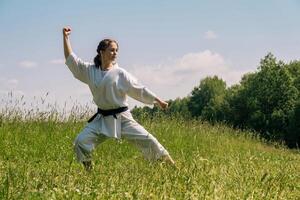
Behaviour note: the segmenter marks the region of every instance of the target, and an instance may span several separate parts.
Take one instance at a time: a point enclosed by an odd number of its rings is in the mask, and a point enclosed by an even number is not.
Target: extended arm
[[[71,33],[71,28],[69,27],[64,27],[63,30],[63,37],[64,51],[64,55],[66,60],[68,57],[72,52],[72,50],[70,42],[69,36]]]
[[[163,109],[165,109],[168,107],[168,103],[162,100],[153,93],[148,89],[139,83],[138,82],[133,76],[124,70],[120,75],[119,83],[119,87],[127,94],[131,97],[146,104],[150,105],[157,102],[159,106]]]

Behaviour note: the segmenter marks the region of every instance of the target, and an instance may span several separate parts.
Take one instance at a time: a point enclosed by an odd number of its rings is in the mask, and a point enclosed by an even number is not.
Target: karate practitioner
[[[75,140],[74,147],[78,162],[81,162],[88,171],[92,169],[91,154],[95,147],[109,138],[115,138],[117,139],[124,138],[138,148],[143,154],[146,159],[151,160],[162,160],[174,165],[174,162],[168,152],[158,141],[153,135],[149,133],[139,124],[134,120],[128,108],[127,95],[146,104],[153,105],[156,101],[162,109],[166,109],[169,104],[159,98],[147,88],[142,85],[130,74],[122,68],[120,68],[116,62],[119,47],[116,41],[109,39],[105,39],[100,42],[97,49],[97,55],[94,59],[94,63],[83,62],[72,50],[69,36],[71,32],[70,27],[63,27],[63,33],[64,53],[66,60],[66,64],[76,78],[89,86],[95,103],[98,107],[97,113],[90,119],[85,127]]]

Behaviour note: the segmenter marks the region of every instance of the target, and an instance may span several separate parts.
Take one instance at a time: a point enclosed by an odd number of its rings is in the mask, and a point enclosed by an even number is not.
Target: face
[[[105,49],[107,50],[101,51],[101,53],[103,60],[105,60],[109,62],[115,62],[117,57],[118,51],[118,47],[116,43],[115,42],[111,42],[108,48]]]

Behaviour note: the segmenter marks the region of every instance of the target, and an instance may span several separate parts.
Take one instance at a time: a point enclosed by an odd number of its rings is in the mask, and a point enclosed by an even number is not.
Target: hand
[[[160,106],[163,110],[168,108],[168,103],[164,101],[163,101],[159,102],[159,104]]]
[[[155,99],[161,108],[164,109],[168,108],[168,103],[164,101],[159,99],[160,98],[157,98]]]
[[[67,26],[63,28],[63,35],[65,36],[69,36],[71,33],[71,28]]]

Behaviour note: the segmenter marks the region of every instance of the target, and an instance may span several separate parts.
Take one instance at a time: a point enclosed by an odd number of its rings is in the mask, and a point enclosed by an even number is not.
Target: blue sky
[[[292,0],[237,1],[232,0],[220,1],[209,0],[204,1],[196,0],[187,1],[171,0],[134,0],[130,1],[120,0],[103,1],[97,0],[74,1],[44,0],[28,0],[24,1],[12,0],[0,0],[0,99],[6,98],[9,91],[13,91],[14,95],[25,95],[29,102],[34,96],[42,96],[49,92],[48,98],[49,102],[57,102],[61,105],[70,98],[81,103],[91,102],[92,98],[87,87],[78,81],[74,79],[63,62],[62,27],[68,25],[72,27],[71,41],[74,51],[78,56],[87,61],[92,61],[96,53],[96,48],[100,40],[107,37],[116,39],[119,43],[120,49],[118,64],[133,74],[144,84],[158,95],[165,99],[170,99],[187,96],[200,80],[209,75],[217,75],[225,80],[228,85],[238,83],[242,75],[247,72],[255,71],[260,61],[268,52],[272,52],[278,59],[286,61],[300,59],[300,1]],[[137,103],[131,101],[132,106]]]

